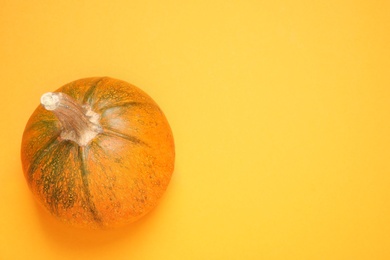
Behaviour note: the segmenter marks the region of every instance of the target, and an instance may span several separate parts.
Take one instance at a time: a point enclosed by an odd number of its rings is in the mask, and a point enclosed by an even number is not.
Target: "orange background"
[[[390,259],[390,1],[308,1],[303,0],[251,1],[177,1],[24,1],[2,0],[0,4],[1,120],[0,137],[0,259],[315,259]],[[170,121],[175,137],[177,157],[175,173],[168,190],[158,207],[143,219],[126,228],[106,231],[83,231],[64,227],[37,207],[24,180],[20,160],[20,144],[24,125],[39,102],[40,95],[79,78],[105,75],[124,80],[139,86],[157,101]]]

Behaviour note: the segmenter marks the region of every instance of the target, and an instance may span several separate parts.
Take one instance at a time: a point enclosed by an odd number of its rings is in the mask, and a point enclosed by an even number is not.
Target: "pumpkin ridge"
[[[91,85],[91,87],[85,92],[83,100],[83,104],[89,103],[92,107],[91,102],[92,104],[91,100],[92,96],[93,95],[96,88],[99,84],[100,83],[101,83],[104,78],[105,77],[101,77],[97,82],[94,83],[96,84]]]
[[[30,181],[33,176],[33,174],[36,170],[38,166],[40,166],[42,159],[46,156],[47,152],[51,152],[51,151],[56,145],[60,143],[60,141],[58,139],[60,132],[56,133],[58,134],[53,135],[53,137],[49,139],[49,141],[39,149],[38,150],[37,152],[33,157],[27,171],[28,173],[28,177]]]
[[[88,171],[86,161],[87,153],[85,149],[85,147],[79,146],[78,147],[78,151],[79,159],[81,163],[80,167],[83,186],[83,190],[85,195],[85,198],[88,209],[92,215],[92,216],[95,221],[96,222],[101,224],[102,220],[94,203],[91,199],[91,194],[89,188],[88,175]]]
[[[145,105],[145,103],[136,101],[125,101],[123,102],[119,102],[115,104],[105,106],[95,111],[102,114],[106,111],[110,109],[111,109],[119,107],[129,107]]]
[[[120,132],[112,128],[105,126],[102,128],[104,129],[102,134],[105,135],[113,136],[122,138],[123,139],[127,140],[135,144],[142,145],[150,147],[149,145],[140,139],[134,136],[131,136]]]
[[[104,174],[104,175],[106,179],[110,179],[110,177],[107,173],[105,169],[107,167],[101,164],[100,160],[102,155],[100,154],[105,153],[104,148],[101,146],[99,141],[93,141],[88,147],[88,152],[89,150],[93,150],[95,151],[91,152],[96,157],[94,158],[95,164],[96,166],[101,168],[102,169],[101,173]],[[116,195],[113,191],[114,187],[114,182],[109,182],[103,186],[106,188],[107,186],[109,191],[110,189],[111,193],[106,195],[116,200]],[[110,168],[112,167],[108,166],[109,170]]]

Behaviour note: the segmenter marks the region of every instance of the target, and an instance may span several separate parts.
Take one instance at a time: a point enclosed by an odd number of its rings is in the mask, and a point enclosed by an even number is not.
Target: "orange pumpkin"
[[[154,208],[166,189],[173,172],[175,155],[173,137],[170,127],[163,113],[158,106],[148,95],[138,88],[126,82],[110,78],[87,78],[72,82],[51,93],[44,94],[41,99],[42,106],[37,108],[27,123],[23,136],[21,152],[22,163],[25,176],[30,188],[37,199],[48,211],[61,220],[78,227],[94,228],[115,227],[130,223],[140,218]]]

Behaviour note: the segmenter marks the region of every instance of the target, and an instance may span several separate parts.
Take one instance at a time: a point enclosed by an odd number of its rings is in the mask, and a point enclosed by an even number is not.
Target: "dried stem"
[[[97,135],[103,131],[99,123],[99,115],[91,110],[89,106],[85,105],[83,106],[78,103],[69,96],[63,93],[55,93],[49,92],[42,95],[41,102],[45,109],[53,112],[61,123],[62,127],[61,138],[65,140],[71,140],[82,146],[86,146]]]

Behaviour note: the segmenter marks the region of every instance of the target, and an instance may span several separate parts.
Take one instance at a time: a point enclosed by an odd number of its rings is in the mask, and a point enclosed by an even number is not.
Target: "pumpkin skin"
[[[148,95],[138,88],[123,81],[106,77],[101,78],[93,77],[74,81],[58,89],[56,93],[65,93],[80,105],[85,105],[100,116],[99,121],[102,131],[84,146],[61,137],[62,125],[55,114],[41,106],[36,109],[28,121],[22,138],[21,156],[24,174],[30,189],[41,205],[57,218],[74,226],[86,228],[108,228],[126,225],[139,219],[155,207],[166,189],[174,169],[175,152],[172,131],[165,116],[158,106]]]

